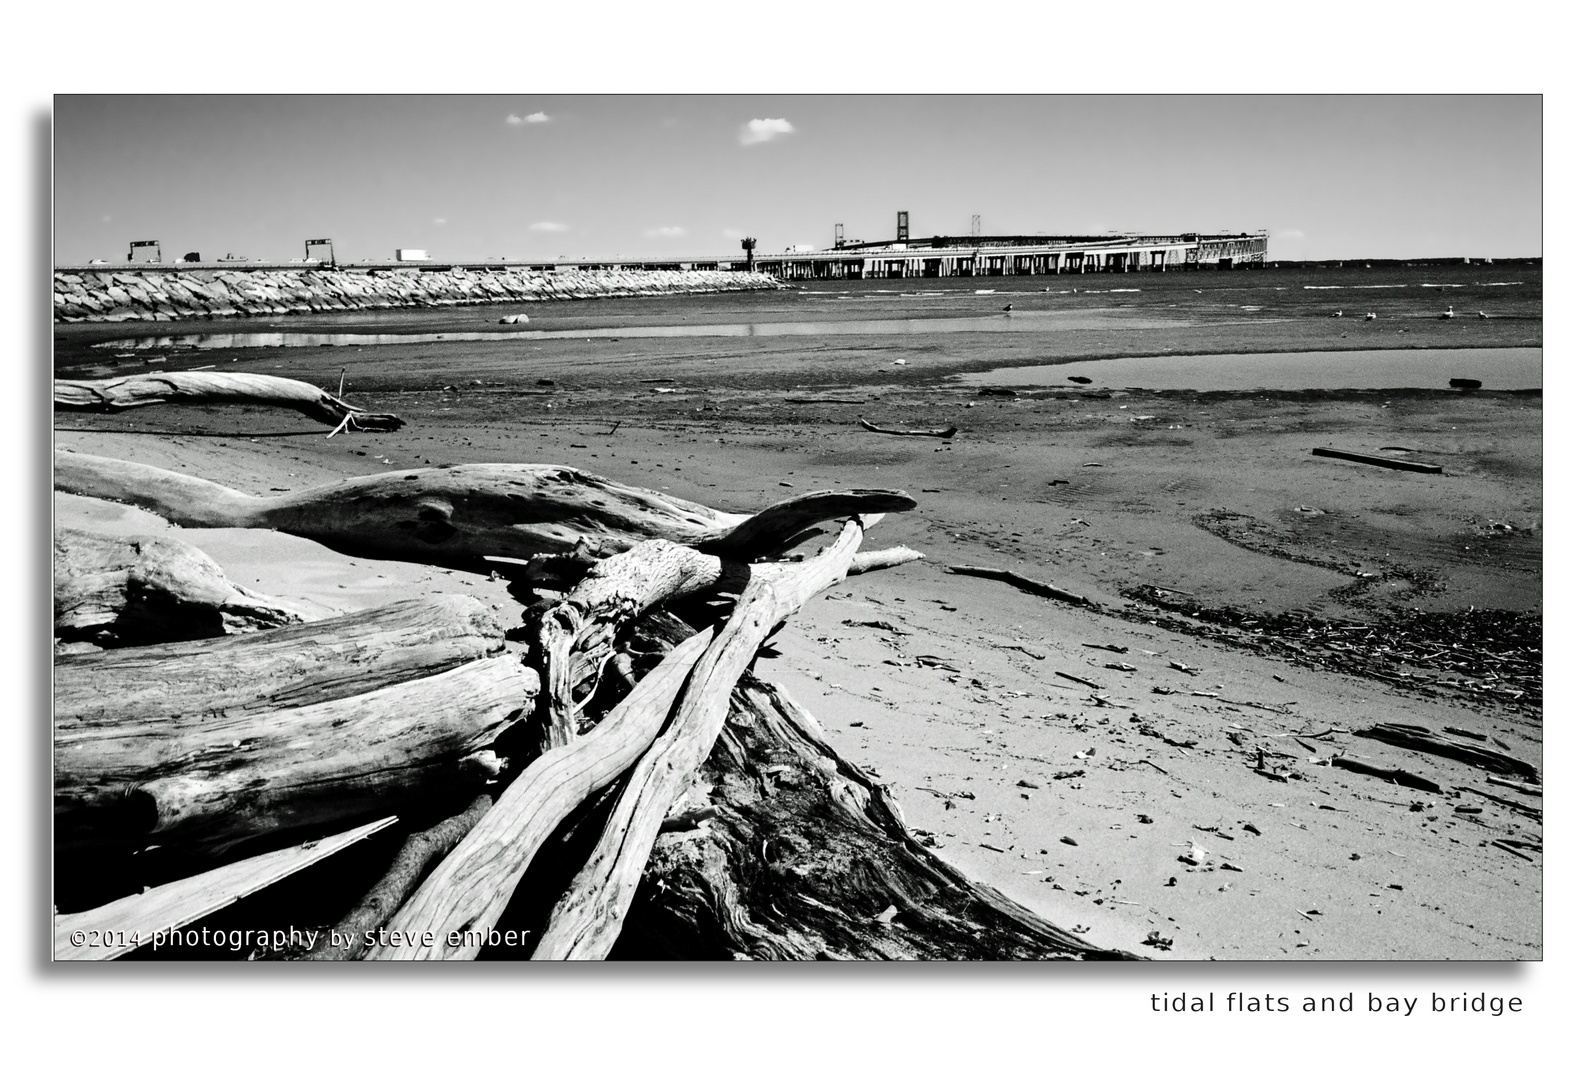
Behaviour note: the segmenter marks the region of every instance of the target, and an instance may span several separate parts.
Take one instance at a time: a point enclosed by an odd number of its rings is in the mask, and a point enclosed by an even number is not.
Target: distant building
[[[429,261],[430,257],[428,253],[425,249],[412,249],[400,248],[396,250],[395,257],[396,261],[405,262]]]

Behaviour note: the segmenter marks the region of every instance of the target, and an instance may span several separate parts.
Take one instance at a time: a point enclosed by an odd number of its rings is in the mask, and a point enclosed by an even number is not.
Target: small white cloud
[[[676,226],[666,226],[662,227],[650,228],[645,230],[645,236],[650,238],[671,237],[678,237],[684,235],[686,230],[682,227]]]
[[[447,219],[443,217],[437,217],[432,219],[434,225],[442,226],[447,224]]]
[[[1272,234],[1276,239],[1301,239],[1305,238],[1305,233],[1299,229],[1284,229]]]
[[[569,226],[563,223],[552,222],[548,221],[532,223],[529,227],[531,231],[556,233],[568,231]]]
[[[780,118],[766,118],[762,119],[753,119],[743,126],[738,137],[741,145],[747,146],[771,141],[793,133],[795,129],[788,120]]]
[[[724,228],[722,231],[723,236],[729,239],[739,240],[747,235],[744,229],[730,228]]]
[[[512,126],[520,126],[546,123],[550,122],[550,117],[543,110],[538,112],[526,114],[522,117],[511,113],[506,119],[506,123]]]

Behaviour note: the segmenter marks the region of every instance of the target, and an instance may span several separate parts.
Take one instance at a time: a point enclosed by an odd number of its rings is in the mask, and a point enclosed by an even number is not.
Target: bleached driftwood
[[[942,429],[894,429],[876,425],[862,418],[861,423],[867,430],[877,433],[900,436],[908,436],[950,439],[957,433],[958,427],[952,426]]]
[[[231,582],[214,560],[193,545],[171,537],[102,535],[62,526],[54,534],[54,634],[62,642],[84,641],[107,648],[238,634],[301,622],[304,616],[290,606]]]
[[[108,413],[163,404],[244,404],[288,409],[322,422],[359,431],[394,431],[404,425],[397,415],[367,412],[318,387],[296,380],[261,374],[205,371],[143,373],[100,380],[54,380],[54,403],[57,410]]]
[[[229,638],[145,646],[56,658],[54,707],[57,726],[76,727],[106,723],[128,724],[148,720],[176,730],[189,719],[212,713],[238,718],[351,697],[394,684],[433,675],[505,651],[504,628],[496,614],[471,596],[447,595],[405,601],[320,621]]]
[[[539,667],[543,675],[541,722],[543,726],[542,749],[570,742],[576,733],[578,716],[612,654],[616,633],[656,606],[709,590],[738,595],[752,578],[774,580],[799,564],[746,564],[718,558],[663,540],[646,541],[621,554],[602,560],[569,591],[563,601],[543,614],[538,631]],[[911,548],[897,547],[877,552],[853,554],[846,573],[855,574],[896,566],[923,557]]]
[[[661,493],[630,486],[563,465],[487,464],[397,471],[356,478],[279,496],[255,497],[209,481],[145,465],[73,453],[56,456],[55,489],[139,506],[182,526],[274,529],[313,539],[339,551],[435,564],[477,566],[485,556],[531,560],[560,555],[590,563],[654,537],[746,561],[777,551],[819,522],[852,515],[912,509],[916,502],[902,492],[882,490],[824,491],[795,497],[751,515],[728,513]]]
[[[110,711],[99,721],[58,722],[55,729],[55,826],[58,847],[163,843],[210,852],[281,830],[356,820],[391,811],[413,801],[444,798],[481,786],[501,763],[483,754],[526,710],[537,687],[536,675],[513,654],[503,654],[353,696],[269,712],[192,712],[174,717],[125,717]]]
[[[712,744],[714,724],[721,725],[728,694],[767,634],[815,592],[843,578],[862,535],[862,521],[848,522],[834,543],[813,561],[783,566],[775,579],[750,579],[732,617],[707,646],[705,630],[674,649],[586,738],[548,751],[514,781],[479,826],[433,873],[393,920],[392,929],[409,936],[399,944],[373,950],[368,959],[473,958],[483,944],[466,933],[491,929],[502,914],[536,851],[552,829],[586,797],[619,775],[647,751],[635,773],[651,779],[637,788],[632,781],[625,791],[646,792],[638,808],[621,803],[614,816],[634,817],[635,835],[623,849],[626,872],[638,845],[641,865],[672,795],[665,785],[697,746],[702,757]],[[669,742],[647,748],[670,715],[674,718]],[[689,683],[676,705],[675,698],[688,675]],[[601,851],[614,846],[605,832]],[[551,802],[558,804],[558,814],[547,812]],[[691,732],[683,741],[672,733]],[[614,897],[621,909],[628,900]]]
[[[607,716],[601,725],[587,736],[539,756],[502,793],[493,807],[463,842],[445,858],[391,920],[389,931],[408,936],[408,946],[380,945],[365,954],[367,960],[410,958],[473,958],[485,944],[482,935],[494,927],[536,853],[562,822],[593,794],[617,778],[643,754],[667,718],[677,694],[713,635],[706,629],[675,647]]]
[[[693,671],[668,728],[636,766],[592,856],[554,910],[534,953],[537,959],[604,959],[617,937],[669,806],[681,795],[718,738],[728,711],[730,694],[769,633],[819,591],[843,579],[863,535],[863,521],[853,519],[818,557],[801,564],[779,567],[776,575],[751,578],[728,620]]]
[[[133,894],[89,910],[56,916],[54,931],[54,958],[58,960],[107,960],[152,943],[153,935],[183,927],[327,858],[392,824],[398,818],[389,816],[323,839],[296,844]]]

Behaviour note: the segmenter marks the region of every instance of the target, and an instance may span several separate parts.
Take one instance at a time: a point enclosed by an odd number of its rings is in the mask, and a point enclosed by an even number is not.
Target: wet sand
[[[1534,805],[1540,800],[1489,783],[1475,767],[1342,733],[1385,721],[1463,730],[1540,766],[1539,689],[1512,673],[1488,683],[1430,646],[1375,673],[1331,656],[1330,635],[1295,628],[1407,627],[1421,613],[1501,612],[1508,634],[1494,650],[1526,649],[1541,611],[1542,454],[1540,394],[1433,390],[1211,392],[1036,387],[990,396],[957,376],[1004,366],[1143,355],[1377,348],[1539,347],[1538,289],[1506,317],[1443,321],[1428,288],[1370,323],[1336,320],[1311,296],[1282,307],[1193,298],[1288,279],[1272,274],[1157,275],[1158,294],[1040,294],[1044,279],[1011,279],[1007,295],[752,296],[582,303],[278,321],[275,326],[211,323],[204,330],[448,333],[487,329],[506,311],[528,310],[544,330],[590,330],[593,338],[234,351],[89,349],[130,327],[58,327],[58,374],[206,367],[286,375],[334,388],[345,369],[350,399],[409,421],[397,434],[327,438],[294,418],[249,410],[156,409],[105,418],[58,414],[57,447],[187,470],[258,493],[428,462],[560,461],[734,511],[752,510],[798,491],[841,486],[904,488],[920,506],[885,520],[867,546],[910,544],[925,561],[845,583],[809,605],[776,639],[781,656],[758,664],[818,715],[839,748],[889,783],[906,816],[951,862],[1095,943],[1171,958],[1535,958],[1541,947],[1541,823],[1464,787]],[[307,541],[239,530],[185,531],[241,584],[331,613],[425,591],[468,591],[509,606],[505,585],[469,574],[338,556]],[[602,327],[850,320],[859,305],[889,318],[982,318],[1012,301],[1064,329],[742,337],[598,335]],[[1096,599],[1095,611],[1028,595],[1000,582],[945,573],[952,563],[1008,568]],[[107,529],[167,528],[137,511],[59,497],[57,521]],[[1322,764],[1333,752],[1425,775],[1447,793],[1434,796]],[[1399,472],[1309,455],[1319,445],[1441,464],[1441,475]],[[951,441],[867,432],[859,418],[890,427],[961,429]],[[1233,628],[1199,618],[1208,609],[1247,613]],[[1453,282],[1449,268],[1404,276]]]

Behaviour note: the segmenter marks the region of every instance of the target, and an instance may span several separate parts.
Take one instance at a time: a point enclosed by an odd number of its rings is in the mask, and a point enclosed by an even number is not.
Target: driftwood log
[[[868,430],[876,433],[900,436],[907,436],[950,439],[957,433],[958,427],[952,426],[942,429],[894,429],[876,425],[862,418],[860,423]]]
[[[1341,755],[1333,755],[1330,760],[1330,767],[1380,778],[1401,786],[1438,794],[1442,792],[1440,785],[1434,781],[1404,769],[1378,765]]]
[[[728,712],[730,695],[766,637],[814,594],[842,580],[863,535],[864,522],[854,519],[820,556],[806,563],[778,568],[778,574],[750,579],[731,615],[695,667],[675,709],[668,728],[636,766],[591,857],[552,912],[534,953],[537,959],[604,959],[615,943],[668,808],[687,790],[692,776],[717,741]]]
[[[55,489],[139,506],[181,526],[273,529],[312,539],[341,552],[479,569],[483,557],[535,560],[556,556],[590,563],[654,537],[747,561],[783,551],[811,535],[813,526],[838,517],[912,509],[916,501],[899,491],[866,490],[813,492],[773,505],[754,515],[728,513],[562,465],[486,464],[397,471],[352,479],[279,496],[257,498],[213,482],[149,466],[77,453],[60,453],[55,462]]]
[[[539,849],[572,813],[636,762],[655,738],[684,682],[713,635],[705,629],[676,647],[622,701],[590,735],[542,754],[504,790],[494,806],[459,847],[455,848],[401,908],[388,927],[405,945],[371,950],[364,959],[390,959],[406,957],[470,958],[478,954]]]
[[[393,824],[398,819],[389,816],[332,836],[300,843],[237,861],[117,899],[99,907],[55,917],[54,958],[58,960],[107,960],[152,943],[153,936],[179,929],[329,857]]]
[[[1521,777],[1530,783],[1541,779],[1535,765],[1515,757],[1461,740],[1456,740],[1417,725],[1394,723],[1379,723],[1353,732],[1354,736],[1378,741],[1462,762],[1493,772]]]
[[[303,615],[289,606],[231,582],[214,560],[194,546],[174,538],[150,536],[107,536],[59,526],[54,535],[54,635],[60,642],[85,642],[107,648],[238,634],[301,622]]]
[[[600,675],[614,656],[614,640],[620,631],[657,606],[711,590],[727,595],[739,594],[754,577],[770,581],[792,572],[790,564],[746,564],[729,561],[663,540],[644,541],[628,551],[601,561],[573,587],[559,604],[542,614],[538,632],[538,666],[543,676],[541,716],[543,750],[572,740],[584,705],[596,691]],[[922,554],[904,546],[882,551],[852,554],[846,573],[852,575],[892,567],[921,558]]]
[[[110,413],[163,404],[244,404],[288,409],[325,423],[360,431],[394,431],[404,424],[396,415],[367,412],[311,384],[275,376],[245,373],[191,371],[138,374],[101,380],[54,380],[54,408],[64,411]]]
[[[505,631],[498,616],[473,597],[451,595],[417,599],[263,633],[206,641],[191,641],[56,658],[54,712],[57,725],[72,726],[149,721],[173,725],[210,711],[234,718],[348,698],[394,684],[437,674],[505,651]]]
[[[610,716],[583,740],[551,749],[513,782],[474,832],[448,856],[396,916],[392,926],[399,943],[370,951],[368,959],[472,959],[486,943],[476,933],[494,928],[549,830],[585,799],[640,759],[636,774],[586,870],[599,866],[589,881],[577,880],[570,892],[589,892],[598,897],[600,919],[618,926],[668,804],[708,750],[726,711],[728,695],[770,630],[794,613],[812,594],[844,578],[863,533],[863,521],[856,520],[815,560],[786,566],[776,579],[751,579],[727,624],[715,633],[704,630],[679,646],[626,696]],[[651,745],[671,716],[671,739]],[[545,810],[551,795],[561,808],[554,817]],[[634,567],[637,576],[648,577],[644,564]],[[597,749],[580,754],[581,742]]]
[[[168,844],[212,852],[277,831],[366,819],[420,801],[451,797],[482,786],[503,764],[490,749],[507,728],[522,719],[538,686],[537,675],[497,641],[492,654],[414,678],[403,674],[435,667],[439,653],[482,651],[467,617],[462,644],[418,643],[406,660],[382,660],[374,677],[342,671],[326,656],[371,654],[369,646],[348,647],[351,620],[333,628],[318,643],[305,626],[240,638],[213,663],[202,647],[158,647],[107,654],[117,661],[101,672],[95,663],[101,655],[74,657],[57,672],[68,688],[58,707],[55,730],[55,823],[59,848]],[[388,626],[379,612],[362,614],[378,629],[371,637],[384,644],[413,630]],[[116,707],[116,679],[141,666],[146,682],[130,678],[129,709]],[[151,679],[163,679],[164,697],[149,693]],[[412,605],[400,612],[400,623],[415,616]],[[288,634],[297,651],[272,638]]]

